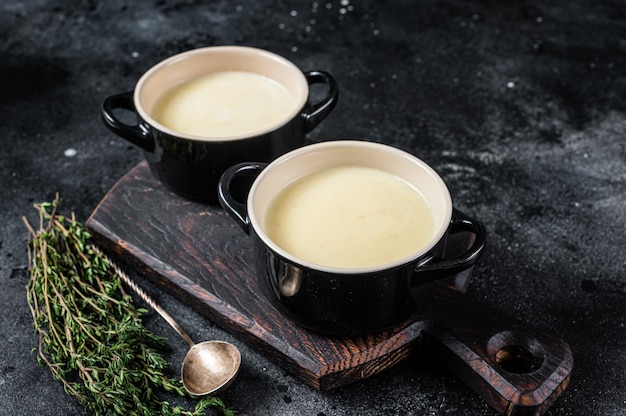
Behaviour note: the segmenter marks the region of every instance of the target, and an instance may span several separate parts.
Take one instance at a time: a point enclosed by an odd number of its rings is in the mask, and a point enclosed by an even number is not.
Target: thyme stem
[[[167,347],[165,340],[147,330],[143,325],[141,317],[147,311],[135,307],[131,297],[125,293],[115,268],[90,240],[90,235],[72,214],[69,219],[56,213],[60,201],[58,195],[53,202],[34,205],[39,214],[39,230],[35,230],[24,217],[23,220],[29,232],[28,256],[30,277],[26,291],[35,330],[39,337],[37,350],[39,363],[48,367],[54,378],[62,384],[66,393],[73,396],[90,413],[97,416],[122,415],[164,415],[201,416],[211,409],[227,416],[235,415],[218,397],[205,397],[197,402],[195,409],[187,410],[159,398],[156,392],[172,392],[183,397],[186,393],[180,380],[166,376],[167,363],[159,351]]]

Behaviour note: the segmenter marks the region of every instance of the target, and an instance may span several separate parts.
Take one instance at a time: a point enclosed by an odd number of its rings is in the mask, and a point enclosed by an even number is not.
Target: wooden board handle
[[[542,415],[567,387],[573,366],[573,356],[568,344],[556,336],[540,330],[502,313],[457,291],[436,289],[430,315],[437,318],[425,334],[432,353],[440,358],[452,371],[485,399],[488,404],[503,415],[514,416]]]

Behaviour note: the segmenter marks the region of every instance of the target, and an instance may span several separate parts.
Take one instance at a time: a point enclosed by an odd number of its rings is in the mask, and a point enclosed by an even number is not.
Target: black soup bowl
[[[303,72],[294,64],[283,57],[268,51],[252,47],[227,45],[201,48],[186,51],[163,60],[144,73],[133,90],[108,96],[102,103],[101,114],[105,126],[114,133],[142,149],[152,174],[169,189],[184,197],[200,201],[217,202],[217,183],[226,169],[236,163],[252,160],[268,162],[281,155],[306,143],[306,137],[334,108],[338,99],[338,86],[332,74],[318,70]],[[219,108],[202,106],[215,100],[184,101],[169,104],[174,111],[199,118],[205,122],[212,120],[221,125],[248,126],[247,130],[227,131],[210,128],[196,128],[188,131],[181,128],[194,125],[198,119],[181,120],[176,126],[166,123],[157,115],[160,101],[173,91],[186,85],[185,90],[197,97],[199,92],[193,81],[229,72],[244,73],[260,77],[283,88],[293,100],[293,106],[284,110],[278,98],[261,97],[248,91],[240,95],[234,91],[243,89],[241,81],[216,90],[200,90],[222,100]],[[317,101],[311,102],[310,87],[316,83],[327,87],[327,93]],[[264,110],[282,108],[277,119],[268,119]],[[137,121],[128,122],[122,116],[125,112]],[[256,107],[256,111],[238,111],[252,106]]]
[[[308,145],[287,153],[270,163],[239,163],[226,170],[218,184],[218,198],[225,211],[252,237],[258,277],[266,282],[267,297],[279,310],[305,328],[330,335],[346,335],[384,330],[406,321],[420,311],[429,298],[429,283],[458,273],[474,265],[482,254],[485,244],[486,232],[482,223],[454,209],[449,192],[443,180],[430,166],[411,154],[387,145],[357,140],[337,140]],[[278,194],[304,179],[320,172],[332,172],[345,167],[365,169],[391,175],[419,193],[426,202],[431,216],[431,227],[420,246],[378,263],[336,265],[314,260],[276,242],[269,231]],[[474,235],[473,243],[465,252],[454,258],[444,258],[443,253],[449,234],[468,232]],[[365,235],[349,241],[337,250],[381,245],[378,236]],[[334,203],[333,190],[322,185],[320,194],[331,201],[314,212],[340,210]],[[233,183],[245,180],[252,184],[244,200],[231,191]],[[303,237],[291,236],[301,243],[324,246],[326,242],[317,240],[316,229]],[[381,212],[370,219],[376,223],[389,221],[388,213]],[[349,217],[363,215],[345,211],[339,222],[350,221]],[[411,215],[412,205],[406,217],[400,218],[400,229]],[[330,239],[342,231],[337,227],[330,230]],[[374,184],[364,177],[364,189]],[[362,187],[352,186],[348,192]]]

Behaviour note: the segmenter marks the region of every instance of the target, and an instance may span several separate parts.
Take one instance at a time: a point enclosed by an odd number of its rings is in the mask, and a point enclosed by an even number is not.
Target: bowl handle
[[[233,187],[236,182],[242,179],[247,179],[246,183],[252,185],[250,179],[258,176],[267,165],[267,163],[254,163],[250,162],[237,164],[232,166],[225,171],[220,178],[218,185],[218,199],[220,204],[223,208],[238,224],[246,234],[250,234],[250,220],[247,209],[246,200],[242,201],[233,194]],[[244,190],[247,200],[247,194],[250,188]]]
[[[479,221],[466,215],[453,208],[453,213],[448,234],[454,234],[462,232],[469,232],[473,234],[474,238],[470,247],[462,254],[455,258],[449,259],[434,256],[426,259],[419,264],[414,271],[413,276],[412,284],[416,285],[436,280],[453,275],[457,274],[473,266],[481,257],[485,247],[486,239],[486,230],[483,224]]]
[[[124,110],[132,112],[136,115],[137,113],[133,100],[133,91],[129,91],[107,97],[103,102],[101,106],[101,114],[102,120],[105,125],[110,131],[148,152],[152,154],[155,150],[155,144],[148,131],[139,124],[135,125],[130,125],[124,122],[115,115],[116,110]]]
[[[305,125],[305,133],[312,131],[319,123],[329,115],[336,105],[339,93],[338,85],[335,79],[330,73],[324,71],[316,70],[303,73],[309,85],[320,83],[328,85],[328,94],[318,102],[307,106],[302,115],[304,117]]]

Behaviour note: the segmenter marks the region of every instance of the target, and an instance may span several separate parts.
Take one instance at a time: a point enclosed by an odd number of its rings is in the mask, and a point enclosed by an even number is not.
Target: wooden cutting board
[[[169,191],[153,178],[146,163],[142,162],[120,179],[99,204],[86,223],[97,244],[114,257],[160,285],[191,306],[204,316],[264,353],[311,387],[321,390],[337,388],[373,375],[394,365],[419,348],[420,353],[436,355],[502,414],[542,414],[567,386],[573,362],[570,349],[564,341],[500,313],[464,295],[470,280],[470,271],[435,286],[435,300],[429,309],[413,319],[384,332],[351,337],[330,337],[305,330],[284,316],[264,298],[254,273],[251,240],[220,207],[186,200]],[[461,236],[448,242],[450,251],[461,250],[469,244],[467,237]]]

